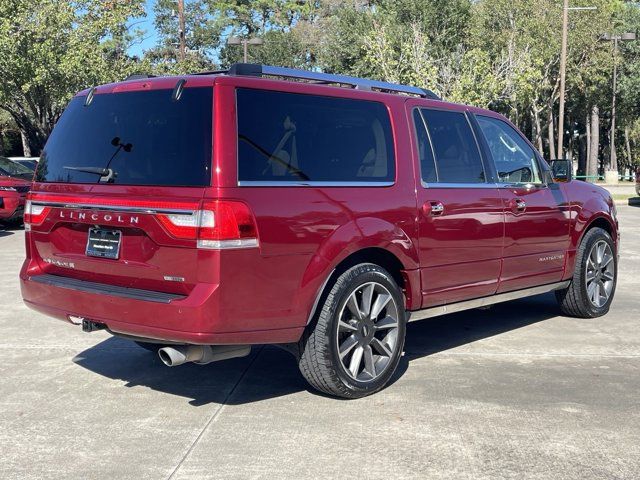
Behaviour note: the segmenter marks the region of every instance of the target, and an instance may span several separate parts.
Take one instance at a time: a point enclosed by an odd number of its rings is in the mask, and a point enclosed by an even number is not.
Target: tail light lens
[[[199,209],[192,214],[162,214],[157,217],[169,234],[177,238],[196,240],[198,248],[207,249],[221,249],[250,248],[258,246],[258,238],[255,220],[248,206],[242,202],[225,200],[203,201]]]
[[[29,198],[25,203],[25,208],[23,217],[23,221],[27,230],[33,225],[37,226],[42,224],[50,211],[50,207],[41,205],[34,205]]]

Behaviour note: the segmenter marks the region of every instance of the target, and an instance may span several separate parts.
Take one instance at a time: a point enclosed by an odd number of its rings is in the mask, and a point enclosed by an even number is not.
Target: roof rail
[[[227,73],[230,75],[251,76],[270,76],[306,80],[322,83],[350,85],[354,88],[361,90],[375,90],[385,92],[402,93],[431,99],[440,100],[440,97],[430,90],[417,87],[391,83],[342,75],[323,73],[291,68],[245,63],[232,64]]]

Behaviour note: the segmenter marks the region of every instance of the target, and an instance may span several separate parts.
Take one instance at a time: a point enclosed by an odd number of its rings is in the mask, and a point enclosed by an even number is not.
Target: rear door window
[[[413,113],[420,164],[421,176],[422,182],[431,183],[437,182],[437,172],[431,144],[423,117],[418,109],[414,109]]]
[[[465,114],[460,112],[426,109],[421,109],[431,141],[437,167],[438,183],[485,183],[486,178],[480,154],[471,127]]]
[[[46,145],[37,169],[36,179],[43,182],[90,183],[109,183],[130,185],[185,186],[210,186],[211,171],[213,89],[209,87],[185,88],[179,100],[172,100],[172,89],[102,94],[96,94],[90,104],[85,106],[85,97],[77,97],[72,100],[55,127]]]
[[[389,115],[385,105],[378,102],[250,89],[237,89],[238,128],[238,180],[242,183],[252,182],[333,183],[357,183],[366,182],[387,184],[394,181],[395,175],[394,146]]]

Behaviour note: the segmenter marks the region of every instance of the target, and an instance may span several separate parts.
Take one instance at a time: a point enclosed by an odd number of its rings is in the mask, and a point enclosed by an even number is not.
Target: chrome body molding
[[[334,182],[312,181],[300,181],[295,180],[291,181],[238,181],[238,186],[243,187],[249,186],[254,187],[386,187],[393,186],[394,182],[387,181],[373,182]]]
[[[185,214],[190,215],[194,214],[194,210],[180,209],[151,209],[139,207],[111,206],[107,205],[93,204],[71,203],[47,201],[40,201],[36,199],[31,201],[32,205],[48,206],[58,208],[63,208],[81,210],[108,211],[113,212],[113,211],[130,213],[149,214]]]
[[[436,317],[443,315],[486,306],[518,299],[562,289],[569,286],[570,281],[565,281],[509,292],[450,304],[432,307],[425,309],[410,312],[409,321],[413,321]]]

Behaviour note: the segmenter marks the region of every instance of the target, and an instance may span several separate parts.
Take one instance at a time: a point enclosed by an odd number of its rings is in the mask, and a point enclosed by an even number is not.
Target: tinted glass
[[[433,153],[423,119],[418,109],[414,109],[413,115],[416,132],[416,137],[421,169],[421,177],[424,182],[429,183],[437,182],[437,175]]]
[[[89,106],[84,106],[85,96],[73,99],[58,122],[43,152],[36,176],[40,181],[53,182],[95,183],[108,181],[117,184],[140,185],[201,186],[210,185],[212,113],[212,88],[186,88],[177,102],[172,100],[172,90],[158,90],[104,94],[97,94]],[[111,178],[82,170],[92,170],[110,169],[115,174]]]
[[[465,114],[456,112],[422,109],[422,113],[425,119],[428,128],[434,151],[438,174],[438,181],[442,183],[485,183],[485,175],[481,159],[474,136]]]
[[[4,157],[0,157],[0,175],[15,177],[28,180],[31,180],[33,176],[33,170],[9,159]]]
[[[498,182],[503,183],[540,183],[540,177],[535,152],[530,146],[518,133],[515,129],[503,121],[489,117],[477,116],[478,123],[489,146],[498,174]]]
[[[388,113],[383,103],[248,89],[238,89],[237,94],[238,122],[238,164],[240,181],[345,182],[370,182],[393,181],[395,175],[392,133]]]

